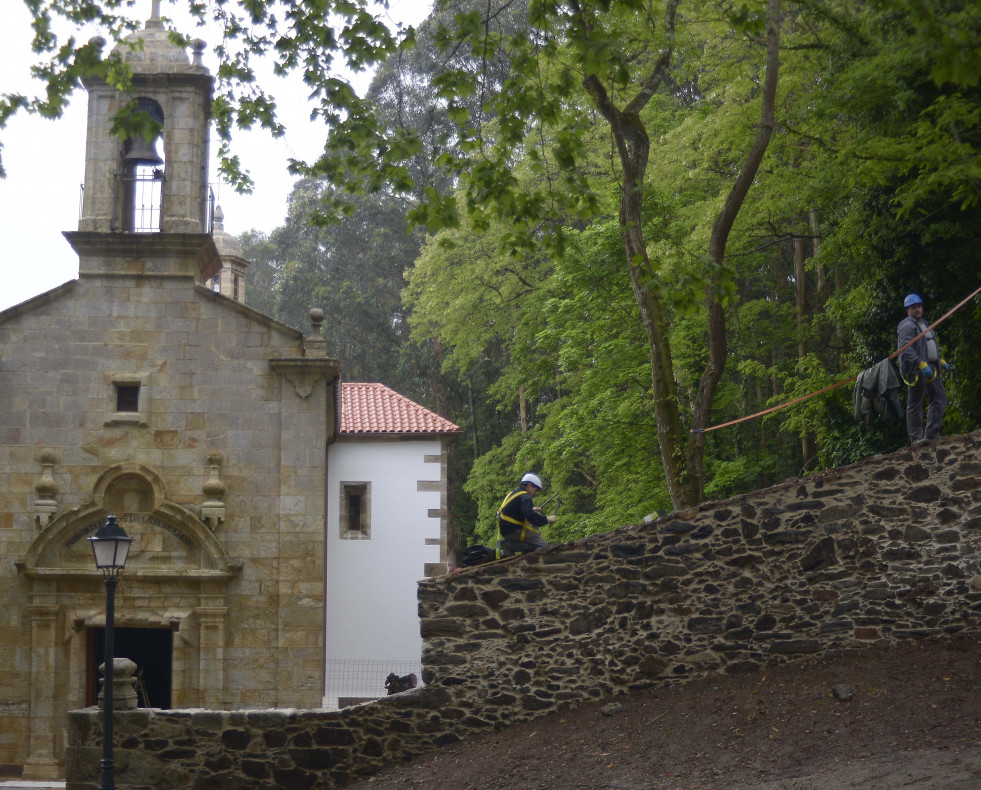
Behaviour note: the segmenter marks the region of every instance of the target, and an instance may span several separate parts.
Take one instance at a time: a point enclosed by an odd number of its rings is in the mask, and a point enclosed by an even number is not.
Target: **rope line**
[[[808,394],[793,399],[789,401],[743,417],[703,429],[692,428],[690,433],[705,433],[727,427],[777,411],[820,395],[855,381],[859,375],[858,374]],[[938,326],[981,292],[981,286],[949,310],[936,321],[907,343],[888,356],[887,359],[893,360],[920,339],[928,332]]]

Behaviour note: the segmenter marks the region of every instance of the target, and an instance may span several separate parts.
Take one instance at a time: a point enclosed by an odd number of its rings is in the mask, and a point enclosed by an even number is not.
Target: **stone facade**
[[[979,632],[981,614],[981,432],[891,454],[602,535],[420,582],[425,687],[342,711],[136,711],[117,714],[117,786],[126,790],[154,790],[179,787],[263,790],[338,786],[381,767],[496,727],[541,716],[571,703],[698,677],[899,641]],[[67,790],[96,790],[101,743],[98,710],[71,712]]]
[[[333,429],[335,366],[332,360],[305,357],[302,336],[190,282],[116,278],[111,285],[84,277],[35,303],[28,303],[0,316],[0,550],[0,583],[4,590],[0,650],[6,670],[0,677],[0,763],[25,766],[25,778],[61,775],[65,713],[91,700],[96,630],[104,626],[105,594],[87,541],[108,513],[114,513],[135,543],[117,593],[116,628],[167,633],[172,646],[170,706],[230,708],[276,705],[319,707],[323,680],[325,446]],[[137,413],[116,412],[114,388],[120,382],[137,382],[142,405]]]
[[[326,447],[336,433],[338,363],[326,357],[319,312],[315,312],[309,337],[212,290],[207,285],[222,264],[208,227],[205,168],[212,79],[204,68],[171,43],[155,17],[144,32],[147,46],[126,55],[133,68],[133,94],[161,107],[165,155],[157,232],[120,232],[118,176],[126,171],[126,146],[109,134],[110,116],[125,98],[93,79],[87,85],[90,94],[85,197],[78,231],[66,234],[79,256],[79,278],[0,314],[0,666],[0,768],[34,780],[63,776],[66,712],[93,703],[107,598],[87,540],[112,513],[135,542],[116,594],[117,654],[144,666],[143,697],[164,707],[244,708],[268,705],[318,707],[323,694]]]

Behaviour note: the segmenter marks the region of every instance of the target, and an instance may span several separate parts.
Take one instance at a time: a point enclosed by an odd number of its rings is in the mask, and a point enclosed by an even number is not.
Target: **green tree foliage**
[[[463,242],[448,249],[433,244],[413,272],[409,295],[422,291],[449,297],[433,305],[414,302],[413,321],[425,321],[449,343],[459,340],[466,350],[464,363],[482,367],[493,350],[509,359],[489,393],[505,414],[517,414],[519,388],[523,381],[527,424],[523,431],[512,417],[510,434],[478,459],[465,486],[478,507],[478,535],[487,538],[494,529],[495,514],[501,498],[529,468],[541,472],[549,483],[546,495],[559,494],[561,521],[544,532],[552,540],[577,537],[639,519],[657,507],[668,508],[670,500],[657,458],[656,425],[649,406],[650,390],[649,365],[642,327],[621,260],[619,231],[615,220],[571,235],[566,254],[554,261],[554,270],[527,266],[519,273],[512,272],[513,262],[498,253],[498,265],[470,254]],[[458,255],[465,271],[450,276],[448,267],[431,268],[432,261]],[[445,275],[459,286],[453,290],[439,279]],[[630,483],[624,486],[607,484],[619,478]]]
[[[787,55],[794,83],[781,112],[788,132],[775,146],[779,156],[794,165],[778,169],[757,218],[746,212],[763,238],[765,225],[780,230],[773,217],[787,217],[785,234],[808,233],[807,225],[791,221],[810,210],[820,216],[820,244],[810,261],[813,301],[807,332],[815,357],[806,368],[788,372],[786,390],[803,394],[879,361],[895,348],[895,328],[902,315],[902,297],[911,290],[924,294],[934,320],[978,286],[970,251],[978,236],[977,173],[979,95],[975,78],[943,65],[953,54],[940,48],[923,49],[925,3],[887,2],[850,10],[832,7],[834,24],[826,25],[822,48]],[[776,420],[783,429],[807,421],[819,436],[823,464],[835,465],[896,447],[906,439],[903,429],[856,427],[849,418],[849,387],[786,412]],[[931,3],[932,36],[968,34],[978,41],[981,25],[976,3]],[[977,424],[975,367],[970,365],[948,387],[952,395],[946,430],[962,430]],[[977,345],[976,323],[966,309],[939,330],[949,356],[960,356]]]
[[[979,285],[969,265],[979,225],[972,203],[960,198],[962,184],[972,181],[976,126],[937,123],[936,107],[955,92],[965,103],[958,117],[970,118],[978,96],[958,85],[938,86],[916,43],[918,33],[902,16],[883,8],[856,9],[843,4],[822,8],[818,17],[799,16],[786,32],[787,88],[777,108],[781,131],[774,143],[766,177],[747,202],[729,251],[738,306],[730,314],[728,337],[734,364],[721,382],[713,405],[716,424],[774,406],[838,383],[893,351],[903,295],[910,290],[925,292],[937,303],[934,318]],[[904,426],[856,426],[851,418],[851,384],[797,405],[708,435],[709,496],[726,495],[894,448],[905,441]],[[745,105],[714,97],[707,81],[675,95],[694,100],[680,105],[662,129],[660,157],[652,169],[652,182],[680,200],[657,205],[655,212],[677,220],[651,249],[663,249],[662,265],[675,285],[698,273],[677,252],[703,240],[711,206],[725,186],[718,174],[732,172],[729,141],[750,129]],[[704,359],[704,317],[682,314],[671,318],[676,386],[690,389]],[[951,396],[947,424],[949,432],[977,426],[976,365],[968,362],[948,385]],[[939,330],[949,357],[976,361],[976,311],[967,307]],[[819,456],[806,461],[792,437],[809,433],[817,437]],[[795,289],[803,277],[804,322],[795,322]],[[807,260],[802,276],[794,270],[796,244],[803,243]],[[583,403],[584,393],[565,378],[570,402]],[[624,477],[640,487],[653,476]],[[679,231],[685,218],[691,219],[690,236]]]
[[[656,419],[651,409],[650,364],[638,306],[632,295],[628,273],[624,271],[618,224],[611,220],[604,224],[597,223],[571,238],[568,253],[564,255],[554,277],[544,316],[546,324],[536,339],[555,356],[561,396],[544,408],[538,440],[543,448],[544,468],[563,499],[562,520],[550,530],[553,539],[572,539],[627,523],[636,523],[655,510],[672,508],[663,468],[653,460],[658,456]]]
[[[446,66],[436,78],[455,128],[454,142],[439,159],[455,175],[460,191],[447,198],[431,192],[412,216],[432,229],[453,221],[461,195],[470,229],[483,233],[499,222],[504,248],[519,256],[529,251],[562,251],[564,234],[556,231],[568,220],[595,218],[602,205],[587,167],[596,159],[585,144],[600,130],[609,134],[614,150],[612,177],[619,181],[619,220],[627,270],[647,336],[653,385],[652,403],[658,423],[660,454],[675,505],[699,501],[704,483],[702,456],[704,437],[698,432],[687,434],[674,385],[668,321],[665,311],[666,293],[671,291],[649,256],[642,207],[651,144],[643,114],[657,106],[653,99],[669,75],[677,32],[677,3],[529,4],[529,28],[514,36],[482,24],[480,14],[457,14],[452,26],[441,29],[437,41],[446,52],[464,48],[475,54],[507,52],[511,67],[499,90],[488,80],[484,68]],[[704,425],[725,360],[723,302],[726,290],[723,260],[727,236],[763,155],[772,127],[772,102],[776,78],[777,4],[773,1],[766,12],[769,59],[765,74],[763,122],[745,160],[736,169],[729,194],[717,214],[705,258],[702,297],[710,316],[707,329],[710,354],[697,386],[691,422]],[[479,94],[491,123],[476,122],[459,98]]]

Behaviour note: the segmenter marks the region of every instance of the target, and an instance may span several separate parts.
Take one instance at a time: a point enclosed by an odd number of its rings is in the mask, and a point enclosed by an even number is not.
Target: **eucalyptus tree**
[[[267,235],[258,231],[252,230],[242,234],[239,238],[242,245],[243,257],[249,263],[246,281],[246,301],[249,305],[269,315],[275,315],[277,307],[276,293],[280,270],[276,248]]]
[[[247,236],[244,254],[256,257],[271,287],[260,298],[269,313],[290,326],[306,327],[311,305],[323,309],[328,354],[341,360],[345,379],[381,381],[415,398],[429,394],[431,382],[421,382],[411,360],[408,322],[401,298],[406,272],[418,254],[422,234],[406,227],[406,199],[386,194],[358,198],[352,211],[339,223],[316,222],[322,195],[332,189],[326,182],[301,178],[290,193],[285,224],[266,237]]]

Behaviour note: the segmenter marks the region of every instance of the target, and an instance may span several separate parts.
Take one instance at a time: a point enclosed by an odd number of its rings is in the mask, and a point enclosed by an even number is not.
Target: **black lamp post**
[[[114,608],[115,592],[119,573],[125,566],[132,541],[118,523],[114,515],[109,515],[107,520],[90,540],[96,565],[104,573],[106,594],[106,615],[104,653],[105,657],[103,687],[103,755],[101,765],[101,779],[100,790],[115,790],[113,759],[113,726],[114,704],[113,671],[114,649]]]

